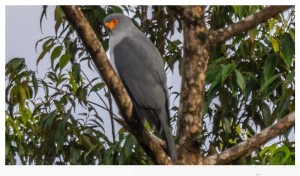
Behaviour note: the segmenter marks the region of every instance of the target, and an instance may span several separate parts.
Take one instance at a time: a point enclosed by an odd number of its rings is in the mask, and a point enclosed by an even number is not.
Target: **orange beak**
[[[107,22],[106,21],[105,26],[109,28],[111,30],[113,30],[118,23],[118,20],[116,19],[111,20],[113,21]]]

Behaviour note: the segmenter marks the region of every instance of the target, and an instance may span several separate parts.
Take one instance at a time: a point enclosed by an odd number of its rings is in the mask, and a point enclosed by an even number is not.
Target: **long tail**
[[[167,110],[167,108],[163,109],[148,109],[139,107],[133,100],[135,111],[141,119],[143,123],[145,119],[144,117],[146,117],[147,120],[150,124],[153,129],[154,126],[154,130],[159,133],[162,126],[164,134],[164,135],[161,136],[165,136],[165,141],[166,139],[168,149],[168,153],[173,162],[175,162],[177,159],[177,155],[176,151],[175,144],[172,134],[172,129],[170,123],[169,113]],[[154,117],[158,117],[158,119],[152,118]]]
[[[169,119],[167,112],[163,110],[161,114],[159,115],[159,119],[161,123],[165,136],[168,148],[169,155],[173,162],[175,162],[177,159],[177,153],[176,151],[174,139],[172,133],[172,129],[170,124]]]

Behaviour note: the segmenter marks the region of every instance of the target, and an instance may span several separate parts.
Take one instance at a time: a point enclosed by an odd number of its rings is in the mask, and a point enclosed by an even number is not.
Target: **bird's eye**
[[[115,19],[111,21],[113,22],[112,23],[115,25],[119,22],[117,21],[119,20]]]

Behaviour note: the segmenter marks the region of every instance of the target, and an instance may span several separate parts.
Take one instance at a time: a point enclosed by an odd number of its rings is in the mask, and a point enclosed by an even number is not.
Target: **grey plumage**
[[[114,21],[113,27],[109,27],[108,31],[110,38],[109,44],[111,59],[112,63],[131,98],[133,103],[133,108],[136,113],[142,120],[144,122],[146,118],[149,123],[154,129],[155,131],[160,132],[162,127],[167,142],[169,154],[172,160],[175,161],[177,157],[176,156],[175,145],[170,124],[170,117],[168,109],[169,100],[168,99],[168,91],[166,83],[166,74],[164,70],[164,66],[161,55],[151,41],[140,31],[136,27],[129,18],[121,14],[111,14],[104,19],[104,22],[107,26],[110,22]]]

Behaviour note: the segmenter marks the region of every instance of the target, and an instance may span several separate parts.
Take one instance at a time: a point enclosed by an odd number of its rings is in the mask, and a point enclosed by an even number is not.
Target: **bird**
[[[119,76],[133,103],[133,110],[141,120],[144,125],[145,119],[147,120],[154,132],[160,133],[163,131],[168,148],[167,152],[173,162],[177,161],[177,156],[175,147],[175,143],[172,134],[172,127],[170,123],[169,102],[169,96],[166,82],[167,80],[162,57],[157,49],[147,36],[138,29],[129,17],[122,14],[113,13],[104,18],[104,25],[109,36],[109,44],[110,60],[114,69]]]

